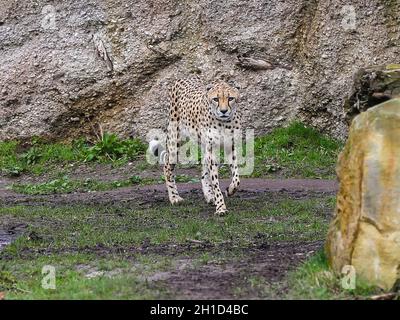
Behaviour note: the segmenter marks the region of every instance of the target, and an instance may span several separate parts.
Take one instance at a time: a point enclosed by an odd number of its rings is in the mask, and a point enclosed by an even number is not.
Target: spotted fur
[[[233,195],[238,188],[240,181],[239,177],[236,150],[234,146],[234,133],[240,131],[240,113],[236,108],[239,97],[238,89],[224,82],[219,82],[206,88],[198,79],[177,80],[169,92],[170,100],[169,121],[167,133],[166,154],[164,166],[164,172],[170,203],[175,204],[183,200],[178,193],[175,181],[174,170],[177,160],[179,143],[187,137],[200,143],[203,154],[202,173],[201,179],[203,192],[207,202],[215,205],[217,215],[224,215],[227,211],[223,195],[221,191],[218,176],[219,155],[218,151],[222,143],[231,169],[232,180],[226,191],[227,196]]]

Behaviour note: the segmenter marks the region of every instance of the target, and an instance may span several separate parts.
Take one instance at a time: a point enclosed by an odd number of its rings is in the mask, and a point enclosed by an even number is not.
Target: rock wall
[[[173,79],[194,74],[200,75],[206,82],[218,78],[237,81],[242,87],[242,103],[246,125],[255,129],[257,134],[264,133],[295,118],[300,119],[334,136],[344,138],[348,132],[342,105],[350,92],[353,76],[360,68],[368,65],[394,63],[399,55],[399,27],[400,1],[380,0],[361,0],[357,1],[277,0],[182,1],[164,0],[95,0],[41,1],[0,0],[0,139],[23,138],[38,135],[66,139],[93,132],[93,126],[100,122],[104,130],[116,132],[121,135],[144,136],[150,128],[160,128],[166,125],[166,89]]]

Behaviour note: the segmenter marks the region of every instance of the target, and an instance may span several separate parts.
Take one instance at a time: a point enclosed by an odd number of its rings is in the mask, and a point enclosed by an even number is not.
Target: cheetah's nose
[[[222,112],[223,114],[227,113],[228,110],[227,109],[225,110],[221,110],[221,114]]]

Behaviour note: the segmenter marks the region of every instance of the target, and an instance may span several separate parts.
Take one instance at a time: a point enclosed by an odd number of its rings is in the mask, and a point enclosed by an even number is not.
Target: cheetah
[[[238,189],[240,182],[238,170],[237,151],[235,147],[234,135],[241,130],[241,114],[237,107],[239,96],[239,88],[222,81],[205,87],[198,78],[177,80],[169,92],[170,103],[169,110],[169,120],[167,132],[165,156],[164,161],[164,175],[170,203],[176,204],[184,200],[179,196],[175,180],[174,170],[178,159],[178,148],[181,142],[188,138],[200,145],[203,156],[201,180],[202,188],[206,202],[212,204],[216,207],[215,215],[224,215],[227,211],[223,194],[221,190],[218,177],[219,155],[220,147],[223,147],[225,156],[228,161],[232,178],[231,182],[225,193],[228,196],[232,196]]]

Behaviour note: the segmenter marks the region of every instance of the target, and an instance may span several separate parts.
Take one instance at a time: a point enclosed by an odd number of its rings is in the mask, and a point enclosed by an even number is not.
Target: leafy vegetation
[[[16,176],[26,172],[40,175],[52,169],[57,170],[58,166],[74,163],[111,163],[115,165],[123,165],[132,160],[142,161],[145,168],[144,155],[147,146],[138,139],[121,139],[114,134],[103,133],[96,143],[89,143],[83,138],[77,140],[70,144],[56,143],[46,143],[38,138],[34,138],[28,148],[15,141],[0,142],[0,171],[4,174],[11,176]],[[275,129],[271,133],[255,139],[255,158],[254,171],[251,176],[256,177],[288,177],[331,178],[335,176],[335,165],[338,153],[342,147],[342,143],[336,140],[323,135],[311,128],[305,126],[299,122],[293,122],[287,127]],[[221,170],[222,177],[229,175],[229,169],[224,165]]]
[[[119,159],[135,159],[140,155],[144,154],[146,148],[144,144],[138,139],[129,139],[123,140],[119,138],[114,134],[105,133],[98,142],[87,150],[87,154],[86,161],[102,161],[106,160],[115,161]]]
[[[28,148],[24,148],[18,141],[0,142],[0,171],[11,176],[17,176],[24,172],[28,173],[41,174],[48,171],[50,168],[60,164],[64,164],[80,162],[100,162],[109,163],[118,162],[122,164],[135,159],[144,154],[146,147],[139,139],[120,139],[114,134],[105,133],[95,144],[91,144],[82,138],[75,141],[70,144],[58,143],[47,143],[38,138],[34,138]]]

